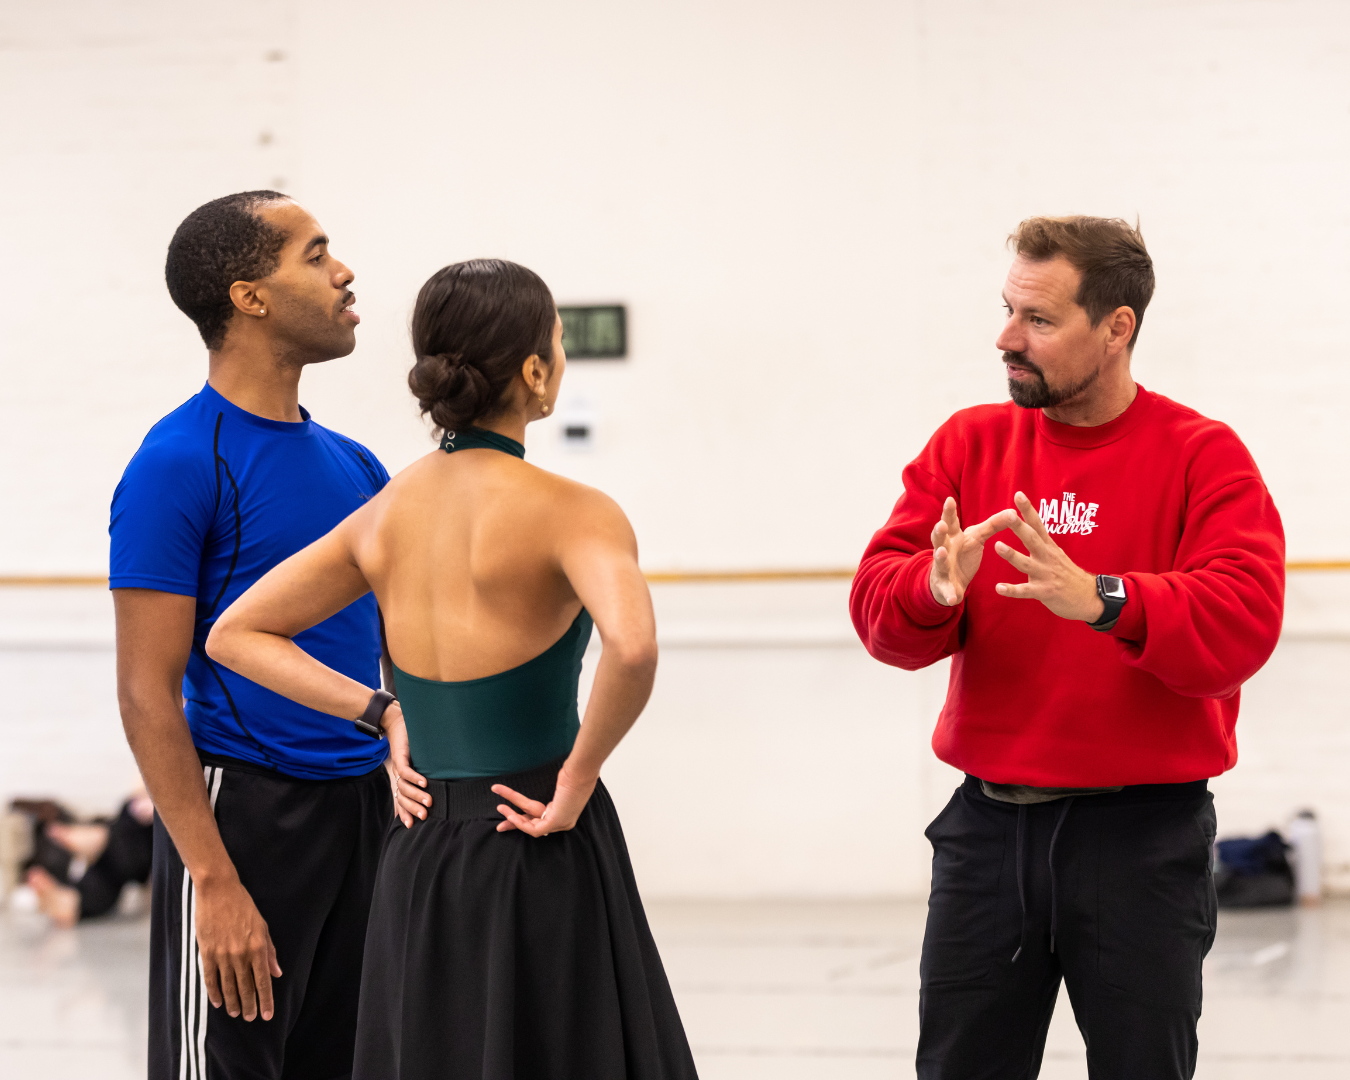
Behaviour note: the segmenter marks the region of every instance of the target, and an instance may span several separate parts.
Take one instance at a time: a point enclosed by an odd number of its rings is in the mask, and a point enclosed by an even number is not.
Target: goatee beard
[[[1053,389],[1049,387],[1040,368],[1028,360],[1023,353],[1003,352],[1003,361],[1031,372],[1033,379],[1008,380],[1009,395],[1016,406],[1028,409],[1038,409],[1053,408],[1073,399],[1094,384],[1100,373],[1100,369],[1096,369],[1075,384]]]

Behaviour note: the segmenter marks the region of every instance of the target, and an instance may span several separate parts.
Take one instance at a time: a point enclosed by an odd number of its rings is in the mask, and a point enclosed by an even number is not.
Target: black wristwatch
[[[380,720],[390,704],[396,700],[395,696],[380,688],[374,692],[362,716],[354,721],[355,726],[363,733],[375,739],[383,739],[383,731],[380,725]]]
[[[1096,579],[1096,590],[1104,605],[1104,612],[1098,620],[1087,624],[1090,628],[1100,632],[1110,631],[1118,620],[1127,600],[1125,581],[1121,577],[1109,575],[1098,575]]]

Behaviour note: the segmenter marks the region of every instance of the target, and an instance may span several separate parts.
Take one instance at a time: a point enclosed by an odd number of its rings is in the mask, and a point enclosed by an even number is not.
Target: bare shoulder
[[[541,494],[545,495],[556,525],[564,535],[580,532],[597,532],[614,533],[628,537],[632,537],[632,528],[619,504],[611,497],[598,489],[541,469],[534,469],[534,478]]]
[[[434,481],[432,471],[437,460],[438,451],[416,460],[392,476],[378,492],[340,523],[334,531],[342,533],[354,542],[369,536],[373,530],[378,530],[382,524],[414,509],[425,496],[427,485]]]
[[[435,466],[446,459],[444,452],[439,450],[433,450],[414,460],[392,476],[377,495],[376,499],[388,492],[397,492],[403,489],[425,483],[434,470]]]

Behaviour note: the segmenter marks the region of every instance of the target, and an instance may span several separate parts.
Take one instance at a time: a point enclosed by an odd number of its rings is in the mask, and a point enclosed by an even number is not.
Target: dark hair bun
[[[409,386],[421,405],[424,414],[429,414],[436,427],[447,430],[470,426],[473,420],[481,416],[492,401],[492,388],[486,376],[474,366],[464,363],[462,357],[443,353],[419,356],[409,376]]]
[[[430,278],[419,292],[412,319],[412,338],[416,360],[407,381],[420,406],[439,429],[455,430],[500,413],[511,387],[527,358],[535,354],[548,363],[552,358],[552,337],[557,315],[552,295],[542,280],[530,270],[505,260],[473,260],[445,267]]]

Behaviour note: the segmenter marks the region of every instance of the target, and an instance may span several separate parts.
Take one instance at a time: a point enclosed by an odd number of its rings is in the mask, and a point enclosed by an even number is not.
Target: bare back
[[[398,475],[370,505],[352,519],[351,552],[380,601],[391,658],[402,671],[427,679],[457,681],[482,677],[513,668],[545,651],[564,634],[583,606],[563,567],[568,548],[587,541],[588,532],[609,533],[618,508],[602,494],[493,449],[477,448],[429,454]]]
[[[446,266],[423,286],[411,321],[416,359],[408,384],[443,437],[443,448],[412,464],[333,530],[270,570],[218,618],[205,645],[209,656],[239,673],[314,710],[350,720],[380,701],[369,686],[306,653],[294,638],[374,590],[379,602],[391,658],[410,682],[461,683],[516,669],[537,657],[570,656],[568,668],[545,687],[521,678],[509,710],[465,686],[405,694],[414,721],[437,769],[451,779],[512,773],[521,757],[543,753],[529,768],[567,750],[548,804],[496,783],[493,793],[516,801],[496,807],[505,819],[495,827],[538,837],[575,828],[610,753],[640,715],[652,691],[658,660],[654,613],[631,526],[616,504],[598,491],[537,469],[522,460],[525,427],[553,412],[566,364],[563,325],[546,286],[531,271],[499,259]],[[395,807],[405,827],[428,814],[427,778],[412,768],[413,734],[398,700],[385,702],[380,724],[389,741]],[[578,653],[553,648],[567,643],[575,649],[592,620],[603,644],[583,719],[578,717],[575,699]],[[524,731],[535,717],[535,695],[553,690],[546,734]]]

